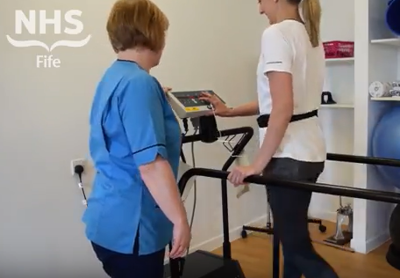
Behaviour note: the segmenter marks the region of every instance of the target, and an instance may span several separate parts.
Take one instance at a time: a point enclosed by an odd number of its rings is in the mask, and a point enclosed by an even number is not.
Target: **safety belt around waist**
[[[318,116],[318,109],[305,113],[302,114],[292,115],[290,122],[295,122]],[[260,115],[257,119],[257,121],[259,128],[264,128],[268,127],[268,123],[270,118],[270,114],[263,114],[265,115]]]

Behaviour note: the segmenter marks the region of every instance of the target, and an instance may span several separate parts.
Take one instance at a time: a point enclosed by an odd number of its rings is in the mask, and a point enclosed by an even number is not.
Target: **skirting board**
[[[367,240],[368,241],[358,240],[352,240],[351,242],[351,246],[356,252],[364,254],[367,254],[372,251],[381,246],[390,240],[390,236],[388,232],[385,232],[381,234]]]
[[[190,253],[194,252],[198,250],[202,250],[210,252],[221,247],[223,242],[223,236],[222,234],[220,235],[215,237],[195,245],[190,247],[189,252]],[[241,234],[242,228],[243,225],[250,226],[263,227],[266,223],[267,217],[268,216],[264,215],[262,216],[257,218],[249,222],[237,227],[231,229],[230,232],[230,240],[233,241],[238,239],[241,238]],[[164,264],[168,263],[168,258],[164,260]]]

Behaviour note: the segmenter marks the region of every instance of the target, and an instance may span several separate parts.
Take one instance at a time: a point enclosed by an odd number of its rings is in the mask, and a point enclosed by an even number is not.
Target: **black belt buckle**
[[[264,128],[268,127],[268,124],[270,116],[271,115],[268,114],[264,115],[260,115],[257,119],[257,123],[259,128]]]

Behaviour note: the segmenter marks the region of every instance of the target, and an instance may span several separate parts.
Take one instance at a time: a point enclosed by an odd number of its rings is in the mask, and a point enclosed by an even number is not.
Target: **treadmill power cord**
[[[191,234],[194,221],[195,213],[197,205],[197,184],[196,179],[194,179],[193,184],[193,203],[192,212],[189,225],[190,231]],[[194,146],[194,142],[191,143],[191,148],[192,164],[193,168],[196,167],[195,155]],[[196,126],[194,126],[195,132],[194,130],[194,134],[195,136],[198,132],[198,127]],[[187,249],[187,253],[185,254],[189,255],[190,249],[190,243]]]
[[[196,178],[193,182],[194,198],[191,217],[189,225],[190,233],[192,232],[193,223],[194,223],[195,212],[197,205],[197,185]],[[174,274],[178,277],[182,277],[184,269],[185,261],[185,257],[184,257],[177,259],[177,269],[174,270],[175,267],[172,267],[172,263],[170,260],[171,266],[171,273],[172,271],[176,271],[178,272]],[[199,130],[199,120],[197,119],[191,119],[192,124],[194,129],[194,131],[193,135],[197,134]],[[192,142],[191,145],[192,164],[194,168],[195,167],[196,161],[195,162],[194,142]],[[186,117],[183,121],[185,132],[183,135],[184,137],[188,132],[188,121]],[[181,158],[184,163],[186,163],[186,159],[183,150],[183,149],[181,145]],[[187,249],[186,256],[189,255],[190,249],[190,242],[189,245]],[[171,251],[172,245],[170,242],[169,246]]]
[[[197,185],[196,180],[194,180],[193,185],[194,195],[194,199],[193,203],[192,212],[189,225],[190,231],[191,234],[192,230],[192,229],[194,221],[195,212],[197,204]],[[199,119],[197,118],[190,118],[194,131],[193,135],[197,134],[199,130]],[[184,130],[185,131],[183,135],[184,136],[188,133],[189,129],[188,122],[188,118],[183,118],[185,119],[182,119]],[[194,168],[196,163],[195,159],[194,146],[194,142],[192,142],[191,145],[192,166]],[[184,163],[186,163],[186,159],[184,153],[183,154],[183,149],[181,146],[181,158]],[[190,245],[188,246],[186,255],[190,254],[189,253]]]

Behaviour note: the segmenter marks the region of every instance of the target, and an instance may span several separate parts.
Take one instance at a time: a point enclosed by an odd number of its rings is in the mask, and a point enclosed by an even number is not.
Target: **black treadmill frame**
[[[353,163],[371,165],[378,165],[387,166],[400,167],[400,160],[382,158],[359,156],[343,154],[327,153],[327,160],[332,161]],[[244,225],[242,227],[242,238],[245,238],[247,236],[246,231],[251,231],[266,234],[273,235],[273,226],[267,226],[266,228],[262,228]],[[322,219],[310,218],[307,223],[318,224],[321,232],[325,232],[326,228],[322,223]]]
[[[241,127],[229,129],[219,131],[219,137],[227,137],[237,135],[242,135],[241,139],[237,142],[223,166],[221,171],[227,171],[241,153],[252,138],[254,134],[254,129],[251,127]],[[229,213],[228,202],[227,179],[221,179],[221,193],[222,209],[223,231],[223,260],[232,260],[229,230]],[[184,144],[198,142],[211,143],[215,142],[218,138],[213,138],[216,140],[210,140],[210,138],[204,138],[204,134],[199,134],[182,136],[182,145]],[[169,265],[170,263],[171,278],[178,278],[176,273],[181,272],[185,259],[170,259]],[[183,194],[187,182],[180,184],[180,193]],[[181,157],[184,162],[186,162],[186,160],[182,149],[181,152]],[[278,276],[274,276],[274,278],[278,278]],[[279,267],[279,261],[277,263]]]
[[[221,169],[223,171],[227,171],[231,165],[235,162],[236,158],[240,155],[246,146],[252,138],[254,134],[254,129],[251,127],[242,127],[236,128],[228,129],[220,131],[220,137],[225,137],[243,134],[242,138],[240,139],[234,147],[233,150]],[[221,181],[221,193],[222,209],[223,231],[223,255],[224,259],[231,259],[231,246],[229,232],[229,217],[228,200],[227,183],[226,179]],[[202,134],[196,134],[183,137],[182,144],[197,142],[202,142]],[[182,194],[185,188],[186,183],[185,185],[179,187],[181,194]]]
[[[255,176],[250,176],[244,180],[245,182],[275,187],[282,187],[331,195],[348,197],[396,204],[400,204],[400,193],[389,192],[378,190],[371,190],[331,184],[317,183],[302,182],[290,180],[279,179],[271,177]],[[379,165],[396,167],[400,167],[400,160],[392,159],[370,157],[338,154],[329,154],[330,160],[334,160],[344,162],[372,165]],[[204,168],[192,168],[183,174],[178,184],[180,189],[183,190],[189,179],[195,176],[199,176],[220,179],[226,182],[229,172],[222,171]],[[273,278],[279,278],[279,261],[280,253],[279,244],[280,242],[278,237],[274,234],[273,239]],[[224,252],[228,252],[228,249],[224,249]],[[229,232],[227,237],[229,240]]]

